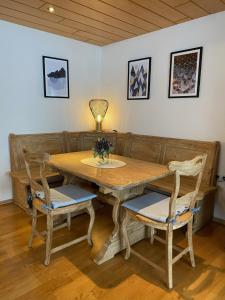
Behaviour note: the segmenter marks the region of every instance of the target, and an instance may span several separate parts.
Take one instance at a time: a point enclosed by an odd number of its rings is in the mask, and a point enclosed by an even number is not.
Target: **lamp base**
[[[96,132],[102,132],[102,122],[96,122]]]

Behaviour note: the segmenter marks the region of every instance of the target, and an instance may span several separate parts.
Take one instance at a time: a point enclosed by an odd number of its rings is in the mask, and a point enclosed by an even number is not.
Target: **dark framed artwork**
[[[130,100],[140,100],[149,99],[150,93],[150,87],[151,65],[151,57],[148,57],[144,58],[133,60],[128,61],[128,78],[127,95],[127,99]]]
[[[170,70],[169,83],[169,87],[168,98],[182,98],[199,97],[200,85],[201,70],[202,58],[202,54],[203,48],[199,46],[198,48],[194,48],[182,51],[172,52],[170,56]]]
[[[202,56],[202,52],[203,48],[199,47],[195,48],[170,53],[170,65],[169,88],[169,98],[188,98],[199,97],[200,84],[201,74]]]
[[[43,65],[43,69],[44,91],[44,96],[50,98],[69,98],[69,69],[68,60],[64,59],[46,56],[42,56]]]

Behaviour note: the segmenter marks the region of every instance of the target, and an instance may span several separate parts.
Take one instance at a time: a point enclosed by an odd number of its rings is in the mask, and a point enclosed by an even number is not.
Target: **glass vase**
[[[105,164],[107,164],[109,161],[109,155],[104,155],[106,156],[98,156],[98,163],[102,165]]]

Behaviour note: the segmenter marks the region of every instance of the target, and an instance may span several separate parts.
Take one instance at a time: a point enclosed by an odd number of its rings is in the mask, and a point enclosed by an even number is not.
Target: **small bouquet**
[[[96,141],[94,146],[92,150],[93,150],[93,154],[95,158],[98,157],[100,158],[100,162],[102,163],[106,163],[109,157],[109,154],[112,153],[113,149],[112,144],[104,138],[100,137],[99,137],[97,141]]]

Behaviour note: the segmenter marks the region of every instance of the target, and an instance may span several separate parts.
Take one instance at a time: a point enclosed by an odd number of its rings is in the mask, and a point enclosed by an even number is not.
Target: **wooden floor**
[[[10,299],[33,300],[37,299],[84,300],[88,299],[93,300],[99,299],[104,300],[108,299],[113,300],[153,300],[158,299],[163,300],[174,299],[215,299],[220,300],[225,299],[225,227],[216,223],[212,223],[193,236],[197,267],[194,269],[190,266],[188,258],[177,262],[174,267],[174,281],[175,287],[173,291],[168,291],[160,274],[152,268],[147,266],[137,258],[133,256],[126,262],[120,254],[110,261],[100,266],[95,265],[91,258],[103,242],[112,227],[110,215],[111,209],[107,206],[97,211],[96,222],[94,228],[94,246],[92,250],[85,241],[53,255],[50,265],[46,268],[43,264],[44,254],[44,244],[36,238],[32,251],[28,249],[27,244],[31,226],[29,217],[20,209],[12,204],[0,206],[0,300]],[[55,233],[55,244],[62,242],[85,232],[88,224],[88,218],[85,214],[73,219],[70,234],[65,228]],[[164,247],[156,241],[152,247],[148,241],[143,241],[135,245],[135,249],[155,260],[159,264],[163,264],[164,254]],[[174,237],[180,246],[185,246],[185,237],[184,232],[178,231]],[[44,226],[44,219],[40,220],[41,226]]]

